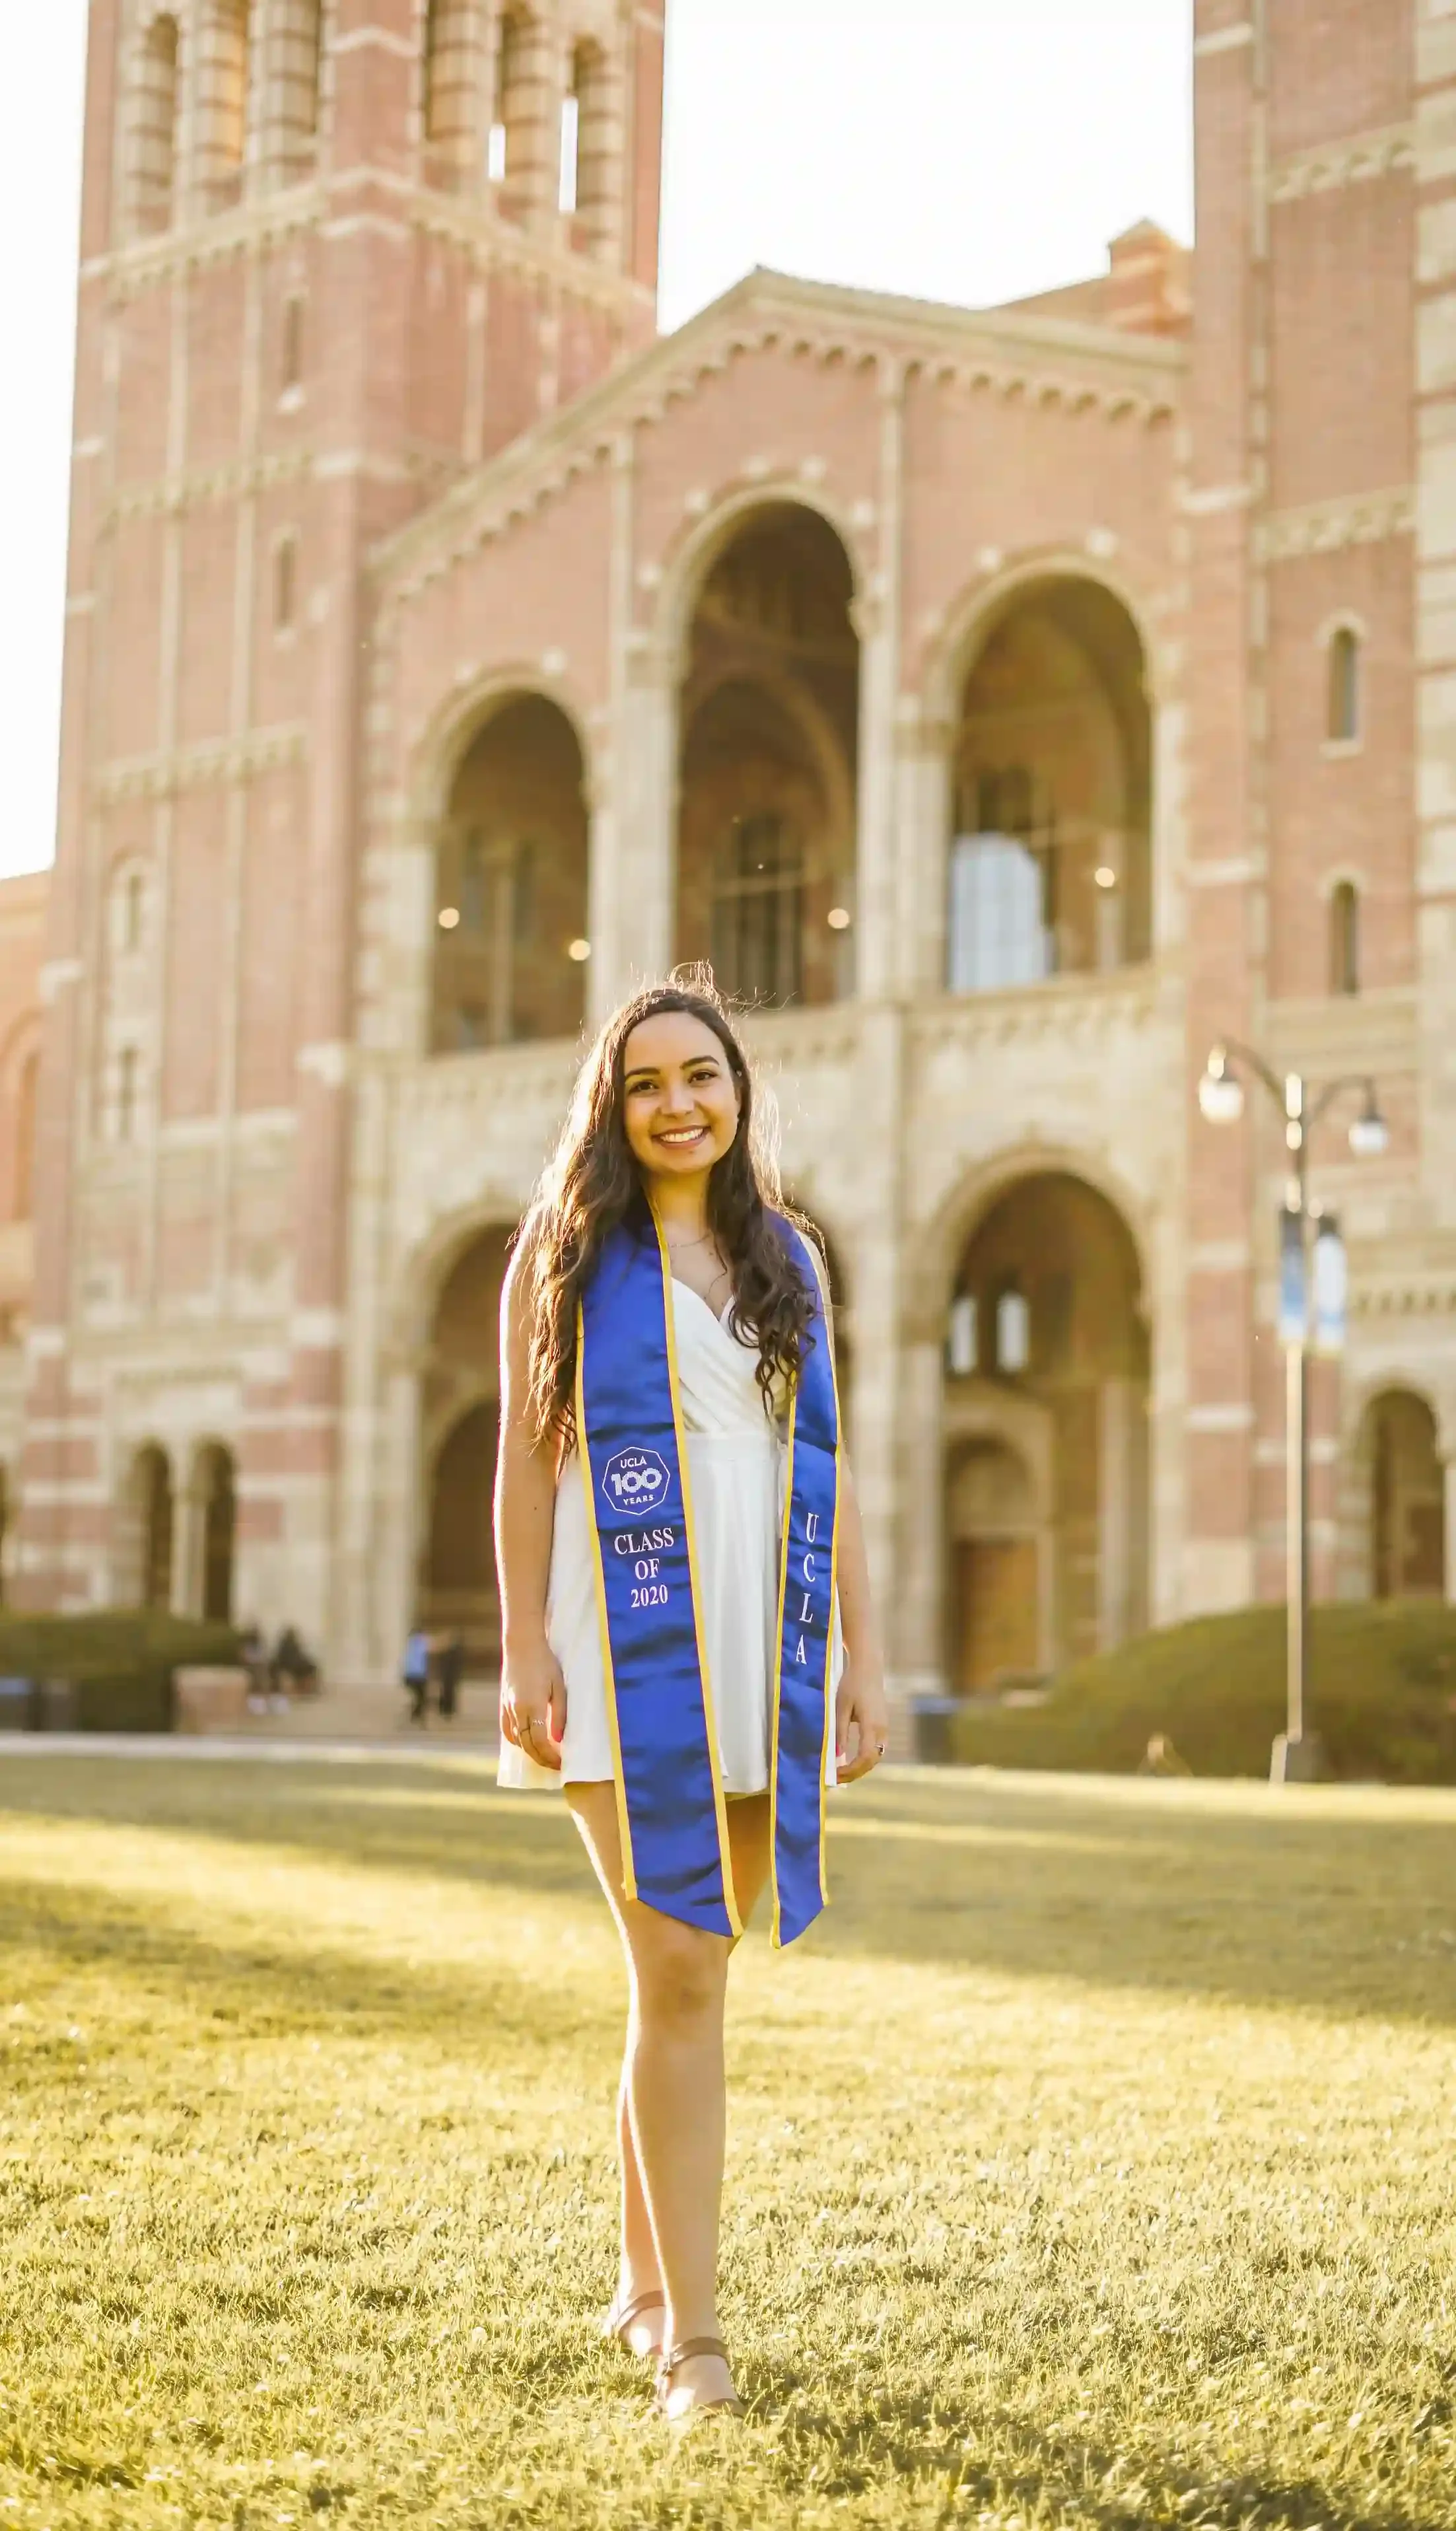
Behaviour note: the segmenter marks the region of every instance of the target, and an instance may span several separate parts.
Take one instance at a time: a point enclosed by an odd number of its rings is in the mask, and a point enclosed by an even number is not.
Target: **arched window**
[[[573,218],[573,243],[586,253],[600,256],[609,253],[615,230],[615,151],[611,82],[607,56],[599,45],[586,40],[577,46],[572,58],[570,89],[563,106],[561,209]]]
[[[736,817],[720,845],[714,872],[711,916],[711,962],[720,988],[731,997],[755,1004],[785,1006],[801,1000],[805,874],[802,840],[781,816],[771,813]]]
[[[435,966],[431,1035],[435,1052],[451,1053],[501,1043],[572,1036],[583,1024],[587,960],[588,826],[582,749],[571,723],[555,704],[539,695],[520,695],[496,707],[463,757],[451,792],[449,816],[437,851]]]
[[[1361,738],[1361,642],[1358,633],[1350,626],[1339,626],[1330,637],[1328,646],[1327,739],[1334,744],[1353,744]]]
[[[1092,580],[1065,574],[1023,589],[996,614],[973,658],[963,689],[955,746],[954,821],[949,847],[946,983],[956,992],[1023,988],[1061,974],[1108,972],[1150,955],[1151,729],[1143,645],[1134,622],[1115,595]]]
[[[147,1444],[139,1454],[133,1470],[131,1507],[137,1531],[137,1575],[139,1603],[149,1608],[165,1609],[171,1606],[174,1523],[174,1495],[171,1468],[165,1451],[157,1444]]]
[[[252,12],[250,0],[208,0],[211,21],[199,56],[199,93],[200,156],[206,200],[211,209],[225,208],[240,199],[249,140],[252,76]]]
[[[141,949],[143,940],[144,882],[140,872],[134,871],[127,873],[123,881],[121,897],[120,945],[125,954],[134,955]]]
[[[142,38],[138,56],[135,93],[132,167],[134,228],[142,234],[170,228],[176,215],[177,169],[176,154],[180,63],[180,33],[177,19],[169,14],[155,17]]]
[[[1342,880],[1332,890],[1329,903],[1329,991],[1335,995],[1354,995],[1360,991],[1360,892],[1354,881]]]
[[[676,956],[680,962],[709,961],[725,990],[764,1004],[825,1004],[852,990],[860,662],[850,557],[829,523],[808,507],[774,501],[749,514],[712,563],[700,589],[683,662],[680,707]]]
[[[25,1221],[33,1218],[34,1201],[34,1169],[39,1060],[38,1050],[32,1050],[24,1060],[18,1078],[16,1096],[15,1136],[14,1211],[17,1220]]]
[[[269,161],[275,181],[286,185],[307,178],[315,163],[320,118],[323,52],[321,0],[275,0],[270,25],[270,72],[267,113]]]
[[[230,1449],[213,1443],[201,1454],[196,1481],[197,1507],[201,1515],[199,1593],[200,1614],[207,1620],[226,1623],[232,1619],[237,1520],[236,1464]]]

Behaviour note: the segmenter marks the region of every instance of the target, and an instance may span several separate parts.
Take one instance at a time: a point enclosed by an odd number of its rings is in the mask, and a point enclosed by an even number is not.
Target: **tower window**
[[[204,57],[209,151],[214,188],[228,197],[229,188],[234,195],[247,158],[252,62],[252,16],[250,0],[214,0],[211,51]]]
[[[572,161],[570,199],[566,190],[566,116],[563,125],[563,210],[572,214],[577,222],[576,242],[591,254],[605,255],[613,242],[616,211],[614,117],[608,56],[598,44],[585,40],[577,46],[572,59],[571,90],[566,111],[570,121]]]
[[[1356,995],[1360,989],[1360,892],[1354,881],[1343,880],[1334,887],[1329,902],[1329,990],[1334,995]]]
[[[296,624],[298,593],[298,538],[291,533],[280,539],[275,551],[274,570],[274,628],[280,632],[292,630]]]
[[[573,215],[577,212],[579,196],[579,159],[581,117],[580,99],[575,85],[562,102],[560,167],[559,207],[563,214]]]
[[[122,947],[127,954],[136,954],[142,945],[143,884],[140,872],[133,872],[127,875],[124,885],[122,901]]]
[[[155,18],[142,39],[138,60],[135,105],[133,168],[135,226],[144,234],[164,230],[172,224],[176,209],[176,141],[180,74],[180,34],[176,17],[165,15]]]
[[[474,0],[429,0],[425,21],[423,95],[423,130],[426,142],[460,170],[468,162],[470,136],[474,124],[476,49]]]
[[[268,154],[275,179],[287,184],[305,180],[314,163],[320,119],[323,49],[321,0],[275,0],[267,23],[270,57]]]
[[[1328,647],[1327,739],[1334,744],[1351,744],[1360,740],[1362,711],[1361,639],[1352,626],[1339,626],[1331,636]]]
[[[530,28],[524,14],[512,9],[501,19],[496,59],[493,110],[487,144],[487,173],[492,184],[520,183],[529,157],[528,133],[532,103]]]

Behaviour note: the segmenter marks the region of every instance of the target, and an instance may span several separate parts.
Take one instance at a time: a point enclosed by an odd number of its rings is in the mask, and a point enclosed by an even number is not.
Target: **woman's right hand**
[[[543,1768],[558,1772],[562,1766],[561,1745],[566,1727],[567,1692],[561,1666],[543,1636],[525,1650],[508,1644],[504,1656],[500,1702],[500,1720],[503,1737]]]

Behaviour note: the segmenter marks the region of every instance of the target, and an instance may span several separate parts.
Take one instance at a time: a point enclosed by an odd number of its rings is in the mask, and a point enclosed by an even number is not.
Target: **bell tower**
[[[236,1613],[330,1637],[329,1547],[344,1404],[342,1364],[363,695],[373,633],[365,559],[379,538],[651,336],[655,320],[665,0],[91,0],[61,794],[36,1169],[37,1258],[17,1589],[30,1604],[73,1607],[151,1597],[198,1609],[215,1556],[210,1470],[229,1460]],[[149,1500],[170,1505],[142,1544],[138,1511],[142,1461]]]

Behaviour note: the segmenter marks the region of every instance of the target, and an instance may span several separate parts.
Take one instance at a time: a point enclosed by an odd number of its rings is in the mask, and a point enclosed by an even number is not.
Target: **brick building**
[[[671,339],[654,334],[663,0],[92,0],[61,835],[43,975],[34,1295],[23,1352],[6,1355],[11,1588],[46,1604],[154,1598],[302,1624],[349,1675],[388,1675],[413,1609],[491,1639],[487,1506],[496,1426],[493,1325],[504,1245],[556,1128],[582,1030],[640,975],[697,956],[761,1006],[749,1033],[779,1093],[787,1183],[823,1227],[838,1281],[854,1449],[898,1686],[980,1685],[1281,1587],[1282,1379],[1273,1317],[1279,1117],[1206,1126],[1194,1095],[1209,1042],[1232,1032],[1316,1082],[1372,1075],[1393,1133],[1383,1157],[1354,1162],[1333,1108],[1315,1164],[1351,1251],[1352,1341],[1314,1393],[1317,1588],[1439,1592],[1456,1562],[1456,23],[1445,0],[1344,0],[1335,42],[1326,0],[1197,0],[1198,253],[1135,228],[1097,280],[981,313],[754,274]]]

